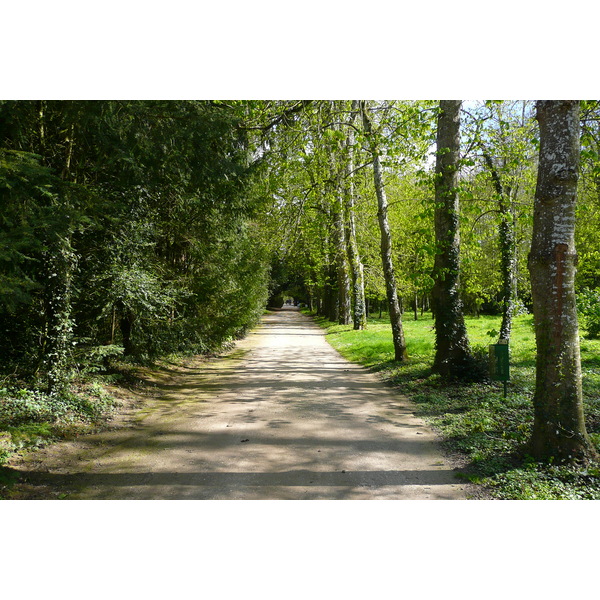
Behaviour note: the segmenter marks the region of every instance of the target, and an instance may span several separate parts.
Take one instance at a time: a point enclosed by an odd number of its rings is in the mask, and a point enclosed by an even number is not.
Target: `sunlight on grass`
[[[327,330],[331,343],[338,349],[345,348],[357,361],[370,366],[379,358],[382,362],[392,360],[394,353],[390,326],[386,319],[369,319],[368,328],[363,331],[354,331],[351,325],[336,325],[320,320]],[[419,360],[423,358],[433,359],[435,338],[433,320],[429,315],[416,320],[403,321],[403,326],[410,359]],[[527,315],[515,318],[511,343],[511,358],[513,362],[534,364],[535,340],[531,316]],[[473,348],[487,349],[488,345],[496,342],[501,321],[500,317],[483,316],[478,318],[465,318],[470,342]],[[364,363],[361,358],[364,351]],[[374,352],[373,347],[378,348]]]
[[[435,349],[435,337],[432,317],[428,315],[416,321],[409,319],[403,322],[409,357],[405,363],[395,363],[391,328],[386,318],[369,319],[368,329],[355,332],[352,327],[333,324],[321,318],[316,319],[326,330],[327,341],[347,359],[381,373],[384,379],[396,386],[415,403],[417,413],[428,421],[444,439],[443,446],[450,452],[463,456],[466,464],[462,471],[462,477],[474,483],[483,484],[492,497],[507,499],[600,499],[600,470],[558,467],[534,462],[523,451],[529,438],[533,421],[532,399],[535,385],[535,338],[532,315],[523,315],[514,319],[510,345],[511,378],[505,399],[501,383],[447,384],[431,373]],[[581,339],[584,407],[587,431],[600,450],[600,340]],[[496,343],[501,321],[499,316],[466,317],[469,340],[475,355],[486,361],[489,344]]]

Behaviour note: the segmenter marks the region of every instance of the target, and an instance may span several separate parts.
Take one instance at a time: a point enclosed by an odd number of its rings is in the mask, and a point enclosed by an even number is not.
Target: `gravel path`
[[[24,472],[31,489],[51,488],[56,497],[82,499],[466,499],[466,490],[436,446],[434,433],[415,415],[409,402],[363,368],[347,362],[327,343],[323,331],[299,311],[288,308],[265,316],[261,325],[235,346],[236,350],[226,357],[165,368],[155,377],[156,395],[135,418],[134,426],[85,437],[84,441],[61,443],[35,453],[16,467]]]

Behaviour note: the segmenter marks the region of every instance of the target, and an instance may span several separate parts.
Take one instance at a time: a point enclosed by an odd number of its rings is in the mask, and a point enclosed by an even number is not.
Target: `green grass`
[[[482,488],[489,497],[505,499],[600,499],[600,469],[559,466],[535,462],[522,450],[530,436],[533,419],[532,400],[535,376],[535,339],[531,314],[515,318],[510,345],[511,379],[505,399],[502,384],[497,382],[449,385],[430,372],[434,354],[434,335],[432,318],[426,316],[416,321],[408,319],[403,323],[409,356],[405,365],[394,362],[391,328],[387,319],[370,319],[366,331],[354,331],[351,326],[341,326],[316,317],[317,322],[327,330],[327,339],[345,358],[381,373],[384,379],[396,386],[416,404],[418,414],[431,424],[443,438],[446,451],[462,458],[461,476]],[[587,431],[600,450],[600,340],[581,339],[584,406]],[[466,318],[469,339],[474,352],[481,360],[486,360],[488,345],[496,342],[501,317]]]

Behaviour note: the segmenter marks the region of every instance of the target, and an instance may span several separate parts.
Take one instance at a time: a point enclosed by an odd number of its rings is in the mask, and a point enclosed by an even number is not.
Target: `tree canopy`
[[[411,348],[402,338],[402,319],[415,318],[433,308],[439,318],[448,304],[439,293],[444,284],[466,314],[494,313],[504,316],[498,339],[509,341],[512,315],[532,309],[532,289],[526,261],[531,247],[540,135],[533,101],[463,101],[454,106],[459,123],[451,145],[440,139],[441,115],[451,107],[437,101],[362,100],[212,101],[49,101],[1,101],[0,106],[0,345],[2,376],[61,395],[76,372],[102,366],[114,355],[142,361],[177,352],[208,352],[243,334],[256,323],[266,306],[279,307],[287,297],[334,321],[364,329],[367,314],[382,310],[391,316],[396,360],[410,359]],[[580,160],[575,236],[578,260],[573,287],[582,300],[578,309],[588,335],[600,335],[599,297],[600,143],[600,104],[585,100],[579,114]],[[440,221],[444,202],[452,231]],[[446,251],[459,261],[440,261]],[[445,377],[458,373],[438,368]]]

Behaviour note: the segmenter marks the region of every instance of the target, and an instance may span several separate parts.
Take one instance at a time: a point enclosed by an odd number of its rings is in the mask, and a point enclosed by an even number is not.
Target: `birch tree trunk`
[[[534,397],[534,422],[530,446],[531,454],[538,459],[553,458],[561,462],[572,462],[596,457],[585,427],[582,399],[579,336],[574,285],[577,257],[574,242],[575,215],[580,148],[579,143],[579,101],[538,101],[536,118],[540,128],[540,146],[538,176],[535,197],[532,245],[528,263],[531,279],[537,349],[536,366],[536,385]]]
[[[334,218],[335,222],[336,240],[336,246],[335,250],[336,256],[337,283],[338,291],[338,311],[339,309],[338,322],[341,325],[346,325],[350,323],[352,318],[351,307],[351,297],[347,245],[345,221],[344,200],[341,188],[341,182],[336,182]]]
[[[433,369],[444,378],[468,379],[473,377],[473,363],[459,293],[460,255],[459,210],[459,201],[457,192],[461,101],[448,100],[440,102],[437,133],[437,150],[435,188],[435,232],[437,251],[434,262],[434,286],[432,290],[432,304],[435,321],[436,351]]]
[[[382,169],[377,142],[373,135],[371,122],[368,115],[365,101],[361,101],[360,105],[365,133],[369,144],[372,157],[375,188],[378,202],[378,219],[381,238],[381,256],[386,288],[386,294],[391,324],[396,362],[408,359],[397,290],[392,257],[392,243],[387,214],[389,210],[383,182]]]
[[[357,245],[354,203],[354,144],[355,140],[353,124],[359,104],[355,99],[352,103],[350,122],[350,126],[346,142],[347,151],[346,172],[345,209],[348,226],[348,253],[352,277],[352,313],[354,330],[363,330],[367,327],[364,285],[364,271]]]

